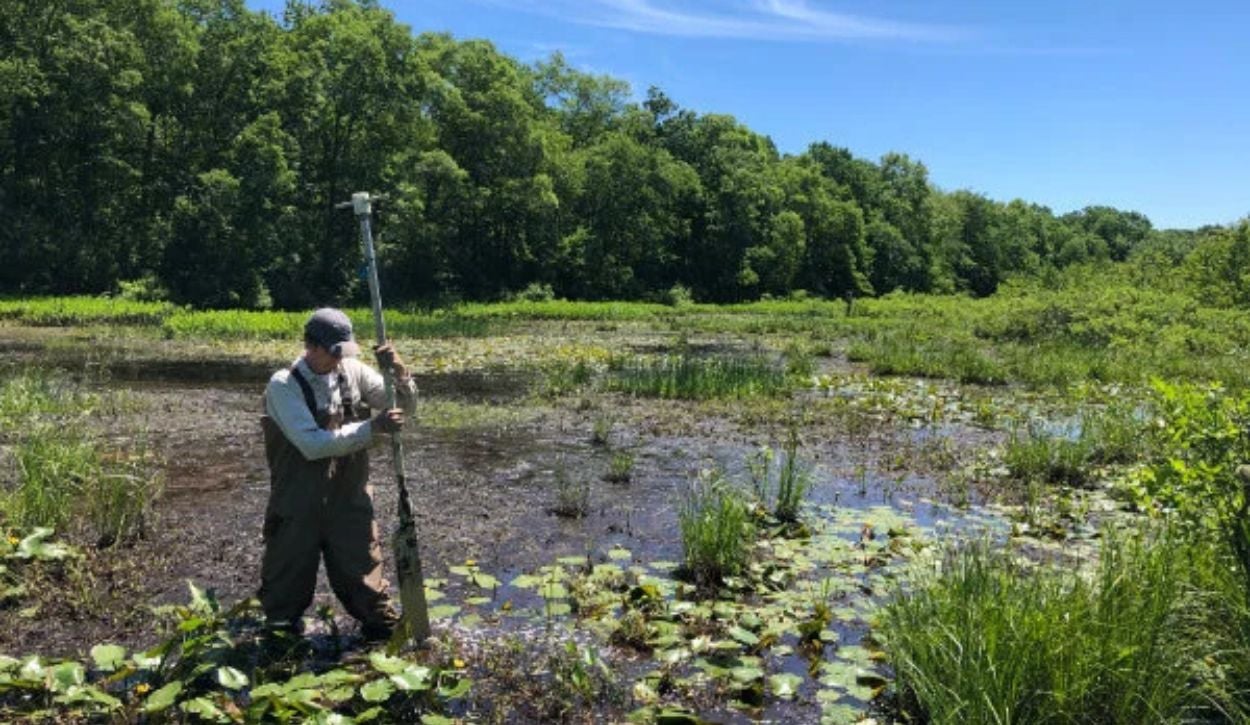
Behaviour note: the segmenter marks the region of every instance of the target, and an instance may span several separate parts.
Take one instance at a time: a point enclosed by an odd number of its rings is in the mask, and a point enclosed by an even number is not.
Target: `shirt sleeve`
[[[372,425],[370,421],[349,423],[334,431],[319,428],[301,393],[282,373],[278,373],[269,381],[265,396],[267,413],[275,421],[286,437],[309,461],[345,455],[367,448],[373,443]]]
[[[362,363],[357,363],[357,386],[363,401],[376,412],[388,408],[385,392],[384,380],[381,373],[369,366]],[[398,405],[407,415],[411,415],[415,412],[417,393],[415,381],[409,377],[405,379],[396,379],[395,384]]]

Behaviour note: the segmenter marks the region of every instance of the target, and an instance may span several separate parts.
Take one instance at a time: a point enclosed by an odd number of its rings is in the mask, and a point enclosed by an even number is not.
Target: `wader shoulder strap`
[[[318,412],[314,393],[309,383],[300,372],[297,365],[293,365],[290,372],[299,385],[301,389],[307,405],[314,419],[318,419]]]

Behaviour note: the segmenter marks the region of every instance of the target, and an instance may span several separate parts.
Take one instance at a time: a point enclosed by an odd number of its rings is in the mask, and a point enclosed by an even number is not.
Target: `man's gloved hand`
[[[390,433],[396,433],[400,431],[404,423],[404,417],[402,409],[398,408],[391,408],[393,409],[384,410],[375,415],[372,419],[372,425],[375,430]]]
[[[375,346],[374,350],[379,365],[383,370],[387,369],[391,370],[396,379],[407,379],[409,376],[406,366],[394,348],[393,344],[389,342],[387,344]]]
[[[1250,464],[1241,464],[1235,470],[1235,475],[1244,482],[1250,483]]]

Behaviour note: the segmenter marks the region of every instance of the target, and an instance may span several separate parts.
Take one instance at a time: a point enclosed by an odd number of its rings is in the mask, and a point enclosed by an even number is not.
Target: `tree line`
[[[682,293],[707,301],[735,301],[797,292],[834,297],[883,294],[896,290],[991,294],[1009,274],[1045,274],[1091,260],[1124,260],[1144,243],[1185,256],[1203,234],[1236,234],[1235,229],[1162,235],[1140,214],[1096,205],[1064,216],[1023,200],[1001,203],[974,192],[937,190],[922,163],[898,152],[868,161],[822,140],[798,155],[780,154],[771,140],[726,115],[686,110],[655,87],[638,103],[622,80],[577,71],[558,54],[535,64],[520,63],[484,41],[414,33],[373,0],[291,1],[280,18],[249,10],[242,0],[0,0],[0,290],[12,294],[117,292],[120,287],[204,307],[299,307],[360,297],[362,287],[354,218],[334,206],[359,189],[382,194],[377,223],[389,297],[417,301],[501,298],[528,289],[585,299],[655,299]]]

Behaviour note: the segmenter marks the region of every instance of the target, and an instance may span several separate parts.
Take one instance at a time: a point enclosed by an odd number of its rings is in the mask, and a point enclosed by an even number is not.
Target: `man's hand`
[[[1250,464],[1241,464],[1235,470],[1235,474],[1244,482],[1250,484]]]
[[[404,379],[409,376],[406,366],[394,348],[393,344],[389,342],[383,345],[377,345],[374,349],[379,366],[383,369],[390,369],[396,379]]]
[[[379,412],[373,417],[372,421],[373,429],[388,433],[398,433],[404,425],[404,417],[402,409],[398,408],[393,408]]]

